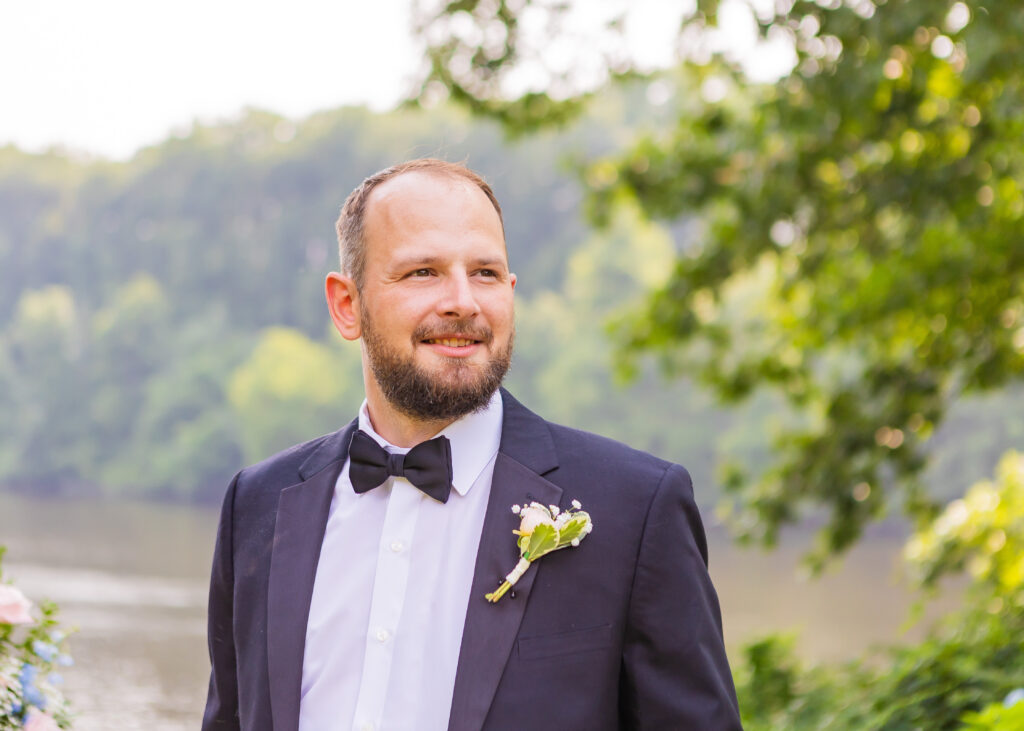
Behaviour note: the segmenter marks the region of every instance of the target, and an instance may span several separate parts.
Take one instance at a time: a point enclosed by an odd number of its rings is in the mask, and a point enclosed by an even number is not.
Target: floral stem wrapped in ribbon
[[[534,501],[526,505],[512,505],[512,511],[521,517],[519,529],[512,532],[517,535],[521,558],[496,591],[486,594],[487,601],[495,603],[511,589],[527,570],[532,562],[553,551],[568,547],[575,547],[593,530],[593,523],[589,514],[583,510],[579,501],[573,500],[571,510],[561,510],[555,505],[546,507]]]

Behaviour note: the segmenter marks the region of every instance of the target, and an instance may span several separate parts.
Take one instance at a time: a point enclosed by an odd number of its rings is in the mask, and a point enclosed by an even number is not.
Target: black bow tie
[[[405,454],[390,454],[363,430],[356,430],[352,437],[349,448],[349,477],[356,493],[364,493],[382,484],[391,476],[405,477],[408,481],[429,496],[445,504],[449,497],[452,481],[451,451],[449,440],[442,436],[420,443]]]

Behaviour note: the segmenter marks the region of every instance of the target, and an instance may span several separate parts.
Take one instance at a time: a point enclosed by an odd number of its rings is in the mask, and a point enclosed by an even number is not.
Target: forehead
[[[364,229],[368,241],[383,236],[392,237],[423,237],[431,233],[470,235],[497,238],[504,248],[504,235],[500,218],[490,198],[470,180],[443,174],[421,171],[409,171],[385,182],[372,191],[366,205]]]

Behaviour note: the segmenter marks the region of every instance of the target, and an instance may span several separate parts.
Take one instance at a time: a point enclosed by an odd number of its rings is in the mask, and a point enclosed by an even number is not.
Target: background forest
[[[614,149],[615,141],[672,112],[669,105],[648,102],[648,82],[610,89],[571,128],[508,141],[496,124],[471,119],[452,108],[375,113],[355,108],[321,113],[299,123],[254,110],[234,122],[194,129],[121,163],[76,158],[59,152],[33,156],[9,147],[0,151],[0,405],[9,418],[0,419],[0,485],[34,494],[127,496],[179,501],[217,502],[233,471],[288,445],[337,428],[351,417],[362,397],[358,353],[331,330],[323,302],[322,277],[338,264],[332,223],[345,196],[365,175],[405,157],[431,155],[467,161],[491,180],[505,209],[512,266],[519,275],[517,353],[508,386],[526,403],[554,420],[611,435],[691,467],[705,508],[717,501],[714,466],[724,455],[762,461],[783,416],[782,405],[768,398],[728,409],[682,378],[669,382],[650,372],[630,385],[614,377],[607,321],[667,279],[673,260],[698,236],[691,220],[669,224],[647,221],[629,209],[616,211],[607,227],[595,231],[582,216],[583,187],[571,162]],[[932,441],[937,458],[927,484],[937,497],[949,497],[990,472],[1000,453],[1024,436],[1024,393],[1012,390],[963,403]]]

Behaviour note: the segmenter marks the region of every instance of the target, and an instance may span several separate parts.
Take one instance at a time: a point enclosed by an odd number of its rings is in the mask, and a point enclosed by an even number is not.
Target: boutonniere
[[[575,547],[593,530],[593,523],[589,514],[583,510],[579,500],[572,500],[572,510],[561,510],[556,506],[546,507],[534,501],[526,505],[512,505],[512,511],[521,517],[519,529],[512,532],[519,537],[517,543],[522,557],[499,588],[485,597],[488,601],[495,603],[521,578],[532,562],[551,552],[571,546]]]

